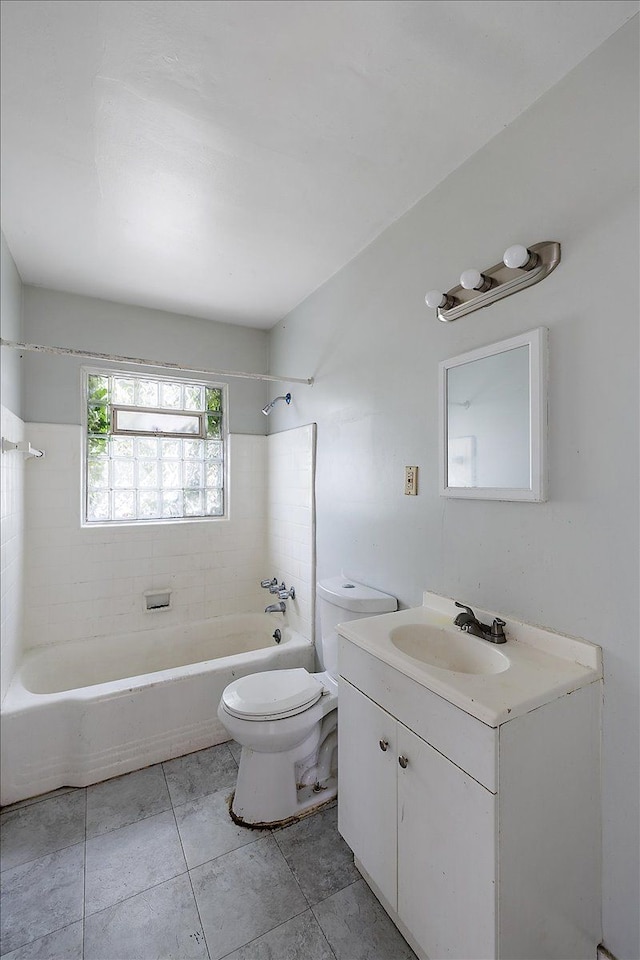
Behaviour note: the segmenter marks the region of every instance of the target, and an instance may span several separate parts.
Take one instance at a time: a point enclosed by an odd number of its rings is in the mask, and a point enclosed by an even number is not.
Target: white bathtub
[[[313,644],[286,626],[281,616],[250,614],[215,619],[116,637],[104,637],[47,646],[25,654],[2,704],[0,801],[3,805],[64,786],[84,786],[227,740],[229,736],[216,717],[217,706],[223,690],[233,679],[256,671],[294,667],[314,668]],[[277,644],[272,636],[276,628],[281,629],[282,641]]]

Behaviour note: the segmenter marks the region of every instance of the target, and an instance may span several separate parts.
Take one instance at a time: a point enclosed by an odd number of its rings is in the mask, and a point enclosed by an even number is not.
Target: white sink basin
[[[504,671],[511,665],[509,659],[497,649],[487,646],[488,642],[465,633],[454,633],[423,624],[411,624],[394,628],[390,632],[391,643],[400,651],[413,659],[437,668],[460,673],[481,675],[494,674]]]
[[[578,638],[568,637],[504,616],[507,642],[498,646],[457,629],[453,622],[459,611],[452,600],[432,593],[424,593],[424,606],[346,622],[337,627],[342,639],[340,656],[349,656],[348,643],[352,644],[489,725],[495,727],[602,677],[601,648]],[[490,622],[497,612],[475,609],[476,614],[482,622]]]

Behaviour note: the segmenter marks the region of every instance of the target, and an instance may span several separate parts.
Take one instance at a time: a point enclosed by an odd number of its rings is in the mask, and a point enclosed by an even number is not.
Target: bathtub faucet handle
[[[295,599],[295,588],[291,587],[288,590],[283,582],[278,592],[278,595],[281,600],[291,599]]]
[[[272,586],[276,586],[278,582],[276,576],[271,579],[261,580],[261,587],[269,590]]]

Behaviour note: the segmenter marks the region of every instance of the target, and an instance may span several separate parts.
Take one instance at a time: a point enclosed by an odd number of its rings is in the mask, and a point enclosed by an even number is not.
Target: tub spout
[[[265,609],[265,613],[286,613],[286,605],[284,601],[278,601],[280,602],[268,605]]]

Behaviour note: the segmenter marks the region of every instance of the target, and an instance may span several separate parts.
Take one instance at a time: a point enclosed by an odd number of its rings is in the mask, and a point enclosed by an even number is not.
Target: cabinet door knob
[[[384,739],[380,739],[379,743],[380,749],[384,752],[386,752],[389,746],[389,742],[388,741]]]
[[[398,759],[399,764],[404,770],[408,765],[409,761],[407,757],[403,755],[401,755]]]

